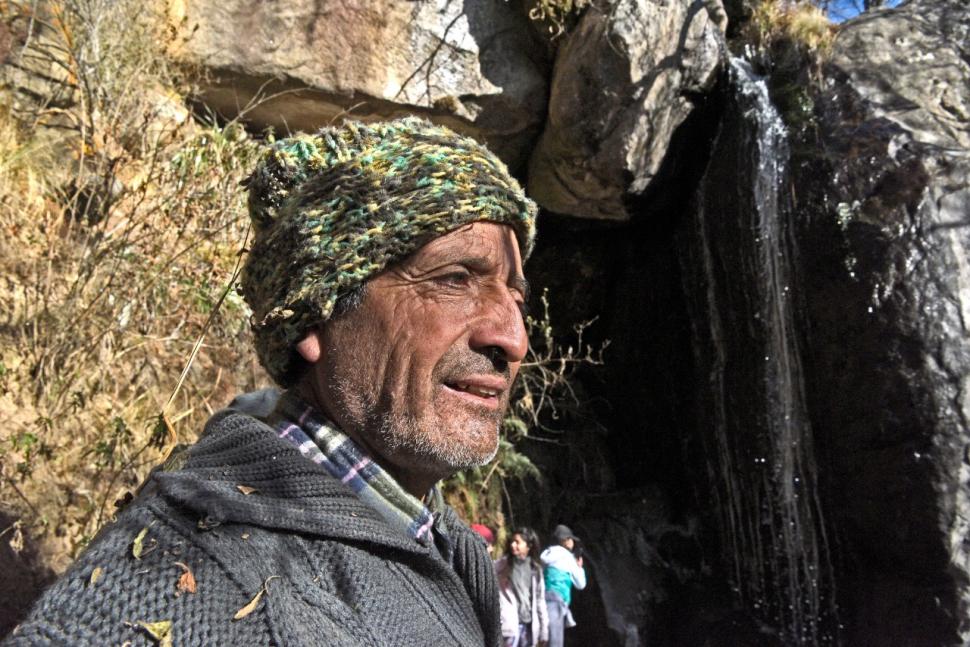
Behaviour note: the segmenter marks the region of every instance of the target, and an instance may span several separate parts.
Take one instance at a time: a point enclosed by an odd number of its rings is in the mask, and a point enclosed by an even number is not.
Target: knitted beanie
[[[389,265],[410,255],[431,239],[477,220],[509,224],[515,231],[524,261],[532,251],[537,209],[499,159],[474,140],[418,118],[410,117],[388,122],[368,124],[351,122],[310,135],[301,134],[277,141],[265,149],[247,182],[254,241],[242,271],[241,292],[254,313],[251,322],[258,359],[274,380],[286,386],[296,355],[294,346],[313,327],[328,320],[338,299]]]

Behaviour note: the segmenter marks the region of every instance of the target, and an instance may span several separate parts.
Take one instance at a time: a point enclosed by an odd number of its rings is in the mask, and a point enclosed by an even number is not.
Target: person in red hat
[[[495,538],[494,534],[491,529],[484,525],[480,524],[471,524],[471,529],[485,540],[489,556],[493,557]]]

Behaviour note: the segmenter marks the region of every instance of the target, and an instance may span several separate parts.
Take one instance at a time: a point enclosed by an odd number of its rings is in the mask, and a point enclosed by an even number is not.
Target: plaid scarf
[[[424,545],[428,545],[432,540],[433,513],[417,499],[403,490],[386,472],[320,412],[306,403],[291,391],[286,391],[280,397],[275,409],[266,422],[283,438],[294,444],[304,456],[322,466],[333,476],[350,487],[363,501],[377,512],[391,525]]]

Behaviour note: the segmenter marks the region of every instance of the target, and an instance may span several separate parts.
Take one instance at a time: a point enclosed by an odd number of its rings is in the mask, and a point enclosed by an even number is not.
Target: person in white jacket
[[[569,609],[572,587],[582,591],[586,585],[586,577],[582,557],[576,557],[573,552],[577,538],[566,525],[557,525],[553,532],[554,544],[545,549],[540,556],[544,569],[545,596],[549,621],[549,647],[563,647],[564,628],[576,626]]]
[[[548,620],[542,564],[539,559],[540,544],[537,534],[529,528],[523,527],[516,529],[507,539],[505,555],[494,563],[499,587],[501,625],[504,647],[534,647],[548,641]]]

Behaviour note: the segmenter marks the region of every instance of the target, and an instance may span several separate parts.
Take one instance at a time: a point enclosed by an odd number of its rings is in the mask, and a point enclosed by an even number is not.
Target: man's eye
[[[461,286],[467,285],[471,277],[471,273],[459,271],[460,272],[453,272],[439,276],[435,279],[441,283],[448,285]]]

